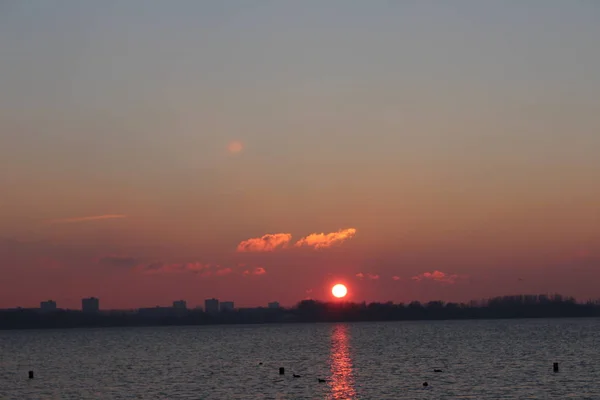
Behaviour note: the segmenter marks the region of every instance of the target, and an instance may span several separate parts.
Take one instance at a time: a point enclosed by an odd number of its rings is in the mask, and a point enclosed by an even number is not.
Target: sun
[[[337,284],[332,287],[332,293],[334,297],[338,298],[342,298],[346,296],[348,291],[347,290],[346,286],[342,284]]]

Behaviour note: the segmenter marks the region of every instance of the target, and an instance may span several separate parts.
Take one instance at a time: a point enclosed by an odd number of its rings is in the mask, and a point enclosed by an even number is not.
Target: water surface
[[[240,326],[178,327],[16,331],[0,331],[0,399],[354,399],[600,399],[600,319],[553,319],[546,320],[449,321],[323,324],[250,325]],[[552,373],[552,362],[560,362],[560,373]],[[35,380],[27,380],[27,371],[35,370]],[[287,369],[284,377],[278,374],[279,366]],[[434,368],[443,369],[442,373],[433,373]],[[430,384],[426,389],[421,385],[426,381]],[[317,378],[328,379],[320,384]]]

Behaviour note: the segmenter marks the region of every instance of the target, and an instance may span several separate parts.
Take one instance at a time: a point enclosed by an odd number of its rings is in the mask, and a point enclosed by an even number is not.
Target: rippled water
[[[594,319],[556,320],[530,320],[309,324],[241,326],[182,327],[0,332],[0,399],[362,399],[600,399],[600,320]],[[560,373],[552,373],[552,362],[560,362]],[[27,380],[27,374],[30,369],[35,371],[35,379]],[[285,376],[278,375],[278,367],[286,367]],[[433,373],[434,368],[443,369],[442,373]],[[317,378],[327,378],[327,382],[319,383]],[[430,384],[426,389],[422,385],[424,380]]]

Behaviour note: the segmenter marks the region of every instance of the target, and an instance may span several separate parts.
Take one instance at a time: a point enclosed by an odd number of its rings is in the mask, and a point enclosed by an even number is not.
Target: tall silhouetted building
[[[173,308],[180,310],[186,310],[187,308],[187,304],[185,300],[179,300],[173,302]]]
[[[272,302],[268,303],[268,308],[271,309],[279,309],[280,307],[280,303],[275,301],[276,302]]]
[[[226,311],[233,311],[234,309],[234,302],[232,301],[224,301],[220,303],[220,310],[221,312]]]
[[[98,313],[99,311],[99,299],[94,297],[89,297],[91,298],[86,298],[82,299],[82,311],[86,313]]]
[[[219,300],[214,298],[210,299],[206,299],[205,302],[205,309],[204,307],[205,312],[210,313],[218,313],[219,311]]]
[[[44,312],[50,312],[55,311],[57,310],[57,306],[55,301],[51,300],[47,300],[49,301],[42,301],[40,304],[40,310]]]

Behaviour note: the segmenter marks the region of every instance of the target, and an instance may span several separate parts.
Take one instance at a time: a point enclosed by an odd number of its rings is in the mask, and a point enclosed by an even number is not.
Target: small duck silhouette
[[[293,377],[296,378],[300,378],[301,376],[302,375],[294,374],[293,373]]]
[[[318,382],[320,383],[324,383],[327,382],[327,379],[324,379],[318,378]]]
[[[428,383],[426,382],[424,382],[423,385],[423,387],[428,387]]]
[[[440,369],[434,369],[434,372],[437,372],[435,373],[440,372],[444,372]]]

